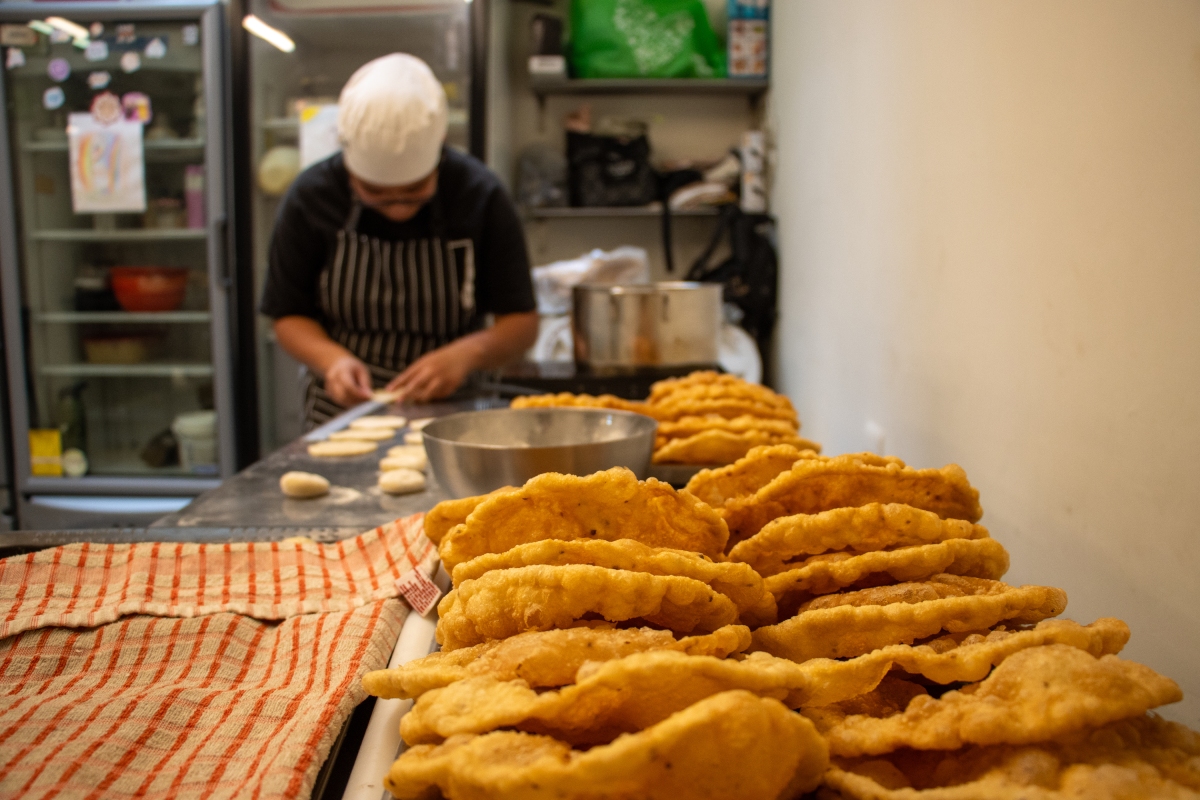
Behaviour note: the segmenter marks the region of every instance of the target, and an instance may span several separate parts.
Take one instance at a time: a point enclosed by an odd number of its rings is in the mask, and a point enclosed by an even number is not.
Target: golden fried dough
[[[874,586],[883,583],[920,581],[941,573],[996,580],[1003,576],[1009,565],[1009,555],[1003,546],[992,538],[978,539],[951,539],[944,542],[857,554],[845,551],[813,556],[785,572],[770,576],[765,582],[767,590],[774,596],[782,618],[793,616],[800,605],[812,599],[813,595],[825,595],[852,587]]]
[[[580,669],[574,684],[557,691],[538,692],[519,680],[505,682],[489,677],[470,678],[423,694],[401,722],[401,736],[408,745],[438,743],[455,734],[480,734],[503,728],[546,734],[575,745],[608,743],[619,735],[645,729],[707,697],[729,690],[740,689],[781,700],[787,707],[833,703],[870,691],[885,676],[889,665],[862,660],[838,661],[819,659],[800,664],[763,654],[739,661],[660,650],[638,653],[601,663],[590,662]]]
[[[1176,683],[1145,666],[1110,655],[1098,659],[1079,649],[1056,644],[1025,649],[1008,657],[982,682],[939,697],[915,696],[902,712],[878,718],[867,715],[846,715],[835,705],[805,711],[824,733],[834,755],[849,757],[887,753],[900,748],[952,750],[966,745],[1027,744],[1049,741],[1076,731],[1143,714],[1146,710],[1183,699]]]
[[[540,564],[551,565],[580,564],[659,575],[674,575],[692,578],[707,584],[733,601],[742,613],[760,604],[765,593],[762,578],[747,565],[728,562],[714,562],[706,557],[693,552],[663,548],[652,548],[630,539],[621,539],[613,542],[600,540],[545,540],[516,546],[502,553],[483,555],[455,567],[452,575],[454,585],[477,578],[490,571]]]
[[[877,656],[908,673],[921,676],[940,684],[980,681],[987,676],[993,667],[1012,654],[1028,648],[1051,644],[1061,644],[1077,648],[1097,657],[1120,653],[1130,636],[1129,627],[1119,619],[1102,618],[1085,626],[1069,620],[1047,619],[1030,628],[1003,629],[946,635],[917,645],[889,645],[862,658]]]
[[[439,503],[424,516],[424,534],[437,546],[447,533],[455,526],[463,523],[473,510],[485,500],[502,493],[516,491],[516,487],[506,486],[484,495],[444,501]]]
[[[885,459],[869,454],[852,454],[830,458],[802,459],[751,496],[729,500],[721,510],[730,530],[732,546],[754,535],[767,523],[774,519],[795,514],[814,514],[836,508],[860,506],[873,502],[905,504],[933,512],[944,518],[964,519],[976,523],[982,514],[978,491],[971,486],[964,471],[954,464],[938,469],[913,469],[898,459]]]
[[[757,697],[747,692],[730,691],[707,698],[648,729],[581,752],[549,737],[511,732],[456,736],[439,745],[419,745],[406,750],[391,768],[384,785],[400,800],[429,800],[439,789],[442,796],[465,800],[686,800],[693,798],[737,798],[741,800],[775,800],[780,797],[795,797],[816,787],[828,764],[827,748],[810,723],[775,700]]]
[[[942,519],[937,514],[901,504],[870,503],[862,506],[840,508],[813,514],[800,514],[777,518],[768,523],[755,535],[735,545],[729,552],[729,559],[748,563],[764,577],[794,569],[811,556],[834,551],[846,551],[856,554],[898,547],[932,544],[953,539],[980,539],[989,537],[985,527],[962,520]]]
[[[571,627],[583,619],[600,617],[611,622],[639,620],[683,634],[708,633],[737,621],[738,611],[733,602],[704,583],[687,577],[653,575],[584,565],[549,566],[539,565],[490,572],[475,580],[465,581],[440,601],[436,640],[448,651],[494,639],[502,639],[524,631]]]
[[[791,445],[799,449],[820,452],[820,445],[795,435],[780,435],[759,431],[734,432],[717,429],[712,429],[688,437],[669,440],[655,450],[651,462],[658,464],[731,464],[755,447],[782,444]]]
[[[798,416],[790,406],[777,405],[742,396],[705,398],[688,396],[670,396],[663,402],[646,406],[646,413],[661,421],[672,421],[691,416],[701,416],[713,414],[732,419],[746,415],[770,419],[787,420],[799,427]]]
[[[452,571],[458,564],[486,553],[499,553],[521,543],[550,539],[633,539],[652,546],[696,551],[712,558],[720,557],[728,536],[727,528],[715,511],[691,495],[652,478],[640,482],[631,470],[619,467],[584,477],[548,473],[532,478],[520,490],[493,495],[473,509],[465,522],[444,535],[438,551],[447,569]]]
[[[787,397],[757,384],[753,384],[743,381],[701,385],[681,386],[660,399],[650,401],[651,405],[661,407],[716,400],[737,399],[782,409],[794,412],[792,404]]]
[[[716,429],[739,433],[754,431],[784,436],[795,435],[799,428],[789,420],[767,419],[746,415],[730,419],[717,415],[681,417],[677,420],[661,422],[657,427],[656,436],[667,439],[686,438],[705,431]]]
[[[820,657],[852,657],[893,644],[909,644],[944,630],[952,633],[987,629],[1001,622],[1034,623],[1061,613],[1066,605],[1066,594],[1059,588],[1036,586],[1013,587],[997,581],[939,574],[922,583],[908,583],[817,597],[795,617],[754,631],[752,649],[799,661]]]
[[[1150,713],[1030,746],[974,746],[951,752],[904,750],[883,756],[836,760],[824,777],[825,785],[849,798],[868,800],[1063,800],[1083,798],[1098,800],[1128,800],[1132,798],[1158,798],[1162,800],[1194,800],[1200,792],[1200,734]]]
[[[363,679],[364,690],[377,697],[406,699],[419,697],[425,692],[466,678],[487,676],[499,681],[518,679],[535,688],[556,687],[574,683],[576,673],[585,661],[601,662],[640,652],[655,650],[670,650],[693,655],[707,655],[721,658],[743,650],[750,645],[750,629],[740,625],[725,626],[711,633],[677,639],[671,632],[646,628],[617,629],[602,621],[586,627],[524,632],[508,638],[450,651],[439,651],[396,668],[368,672]]]
[[[627,400],[608,394],[596,396],[585,394],[561,393],[557,394],[535,395],[513,398],[511,408],[579,407],[590,408],[602,408],[626,411],[650,415],[645,403]]]
[[[663,379],[652,384],[648,398],[649,402],[659,402],[669,395],[677,391],[698,386],[719,385],[739,385],[748,383],[743,379],[733,375],[719,373],[712,370],[695,371],[685,376]]]
[[[819,458],[815,452],[802,450],[792,445],[784,444],[753,448],[742,458],[730,465],[716,469],[703,470],[695,475],[687,485],[686,490],[714,508],[720,509],[730,500],[751,495],[770,482],[781,473],[791,468],[796,461],[803,458]]]

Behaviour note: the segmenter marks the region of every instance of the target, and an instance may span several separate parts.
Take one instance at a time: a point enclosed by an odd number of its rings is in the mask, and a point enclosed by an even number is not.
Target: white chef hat
[[[339,100],[337,128],[348,170],[369,183],[385,186],[397,186],[413,183],[429,175],[437,166],[447,129],[447,101],[444,89],[427,64],[419,58],[403,53],[394,53],[368,62],[356,71],[343,88]]]

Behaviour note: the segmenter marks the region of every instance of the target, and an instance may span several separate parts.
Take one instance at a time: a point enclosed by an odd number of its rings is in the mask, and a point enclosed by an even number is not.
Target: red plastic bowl
[[[187,268],[173,267],[112,267],[110,273],[113,291],[119,304],[124,310],[134,312],[173,311],[182,305],[188,282]]]

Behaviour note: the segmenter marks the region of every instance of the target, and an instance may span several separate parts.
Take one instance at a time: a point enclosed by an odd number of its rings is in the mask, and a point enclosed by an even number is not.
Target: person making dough
[[[282,202],[270,243],[268,272],[260,310],[274,320],[274,331],[281,346],[310,369],[305,404],[308,425],[318,425],[348,406],[369,399],[374,388],[403,391],[407,398],[423,402],[453,394],[472,370],[495,367],[520,355],[536,340],[537,319],[527,251],[517,211],[496,175],[474,158],[446,146],[447,102],[444,90],[426,63],[410,55],[396,53],[371,61],[356,71],[340,93],[337,126],[343,151],[309,167],[296,179]],[[483,328],[485,314],[495,317],[492,327]]]

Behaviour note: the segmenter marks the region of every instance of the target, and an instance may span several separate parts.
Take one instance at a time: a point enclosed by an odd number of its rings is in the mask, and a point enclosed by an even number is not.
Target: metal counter
[[[403,443],[403,430],[391,440],[380,441],[376,452],[357,457],[317,458],[307,455],[307,445],[347,426],[356,418],[373,414],[398,414],[413,419],[506,406],[508,401],[491,397],[425,404],[396,404],[364,403],[266,457],[199,496],[180,511],[161,517],[145,528],[5,532],[0,539],[0,556],[82,541],[109,542],[165,541],[178,542],[222,542],[271,541],[300,535],[326,542],[350,537],[412,513],[427,511],[448,496],[439,488],[431,472],[427,471],[427,488],[424,492],[395,496],[384,494],[377,488],[378,464],[390,447]],[[327,476],[332,485],[330,493],[320,498],[300,500],[285,497],[278,486],[281,475],[294,469]]]

